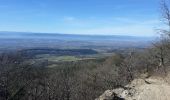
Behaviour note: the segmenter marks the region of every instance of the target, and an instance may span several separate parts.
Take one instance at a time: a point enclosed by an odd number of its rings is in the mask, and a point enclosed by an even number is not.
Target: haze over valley
[[[0,49],[1,51],[5,50],[5,52],[7,47],[8,49],[6,50],[18,50],[22,49],[41,48],[47,48],[66,49],[87,49],[106,50],[112,50],[130,48],[145,48],[151,45],[152,42],[156,40],[155,39],[154,37],[131,36],[111,35],[80,35],[70,34],[50,33],[39,33],[19,32],[0,32],[0,45],[1,45]]]

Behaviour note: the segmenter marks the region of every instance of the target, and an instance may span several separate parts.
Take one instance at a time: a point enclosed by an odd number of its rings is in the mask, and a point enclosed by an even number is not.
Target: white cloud
[[[108,35],[128,35],[145,36],[150,36],[155,34],[157,32],[154,30],[158,29],[159,25],[160,25],[160,21],[155,19],[147,20],[143,21],[143,20],[132,19],[124,18],[114,18],[114,19],[101,21],[91,21],[92,20],[87,21],[81,21],[81,25],[84,22],[85,26],[80,28],[78,27],[74,27],[71,29],[63,30],[63,31],[61,30],[62,33],[67,33],[84,34],[88,34],[95,35],[93,34]],[[77,23],[73,17],[72,17],[65,18],[69,21],[72,21],[72,24],[77,24]],[[96,23],[98,22],[98,24],[96,24]],[[110,23],[114,22],[113,23],[113,24]],[[88,27],[91,26],[93,27]]]
[[[123,18],[119,17],[115,18],[109,18],[103,19],[92,17],[94,18],[84,19],[79,19],[75,17],[63,17],[61,23],[53,22],[55,23],[48,26],[41,26],[41,28],[35,28],[24,30],[32,30],[35,32],[44,32],[61,33],[65,33],[70,34],[68,33],[75,34],[83,34],[98,35],[96,34],[103,35],[124,35],[143,36],[151,36],[155,34],[156,34],[156,29],[161,29],[159,28],[163,26],[162,25],[159,20],[155,19],[145,20],[140,19],[142,20],[127,18]],[[20,29],[22,29],[21,27]],[[45,28],[42,28],[43,27]]]
[[[96,34],[101,35],[129,35],[144,36],[149,36],[154,34],[154,28],[150,27],[138,26],[124,26],[120,27],[110,27],[104,28],[106,27],[100,28],[89,29],[73,30],[69,30],[66,32],[71,32],[77,34],[87,34],[96,35],[94,34],[98,35]]]
[[[64,21],[69,22],[71,22],[75,20],[77,18],[71,17],[64,17]]]

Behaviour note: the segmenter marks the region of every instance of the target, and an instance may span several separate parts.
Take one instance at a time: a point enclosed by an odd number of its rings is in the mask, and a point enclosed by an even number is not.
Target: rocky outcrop
[[[151,77],[153,78],[144,79],[146,80],[142,79],[136,79],[129,84],[130,85],[125,86],[125,88],[120,88],[112,90],[108,90],[106,91],[98,98],[95,100],[170,100],[170,85],[162,78],[154,77],[156,78]]]

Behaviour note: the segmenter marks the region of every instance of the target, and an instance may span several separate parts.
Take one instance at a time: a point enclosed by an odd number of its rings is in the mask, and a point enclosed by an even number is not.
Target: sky
[[[151,36],[155,34],[155,30],[161,26],[160,17],[160,1],[158,0],[0,0],[0,31],[7,31],[30,32],[54,33],[76,34],[103,35],[123,35],[144,36]]]

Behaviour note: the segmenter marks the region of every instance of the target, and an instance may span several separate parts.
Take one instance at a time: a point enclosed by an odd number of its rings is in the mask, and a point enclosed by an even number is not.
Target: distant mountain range
[[[103,41],[101,40],[114,40],[129,41],[127,40],[131,41],[134,40],[137,41],[135,40],[139,41],[140,40],[145,41],[149,41],[154,39],[154,37],[147,37],[135,36],[131,36],[115,35],[85,35],[69,34],[53,33],[40,33],[24,32],[5,32],[1,31],[0,34],[0,38],[21,38],[25,39],[26,37],[26,39],[37,38],[54,39],[69,40],[87,40],[92,41],[99,40]]]
[[[145,48],[152,45],[150,44],[156,39],[153,37],[143,37],[131,36],[111,35],[78,35],[70,34],[50,33],[41,33],[21,32],[0,32],[0,53],[1,51],[14,50],[28,49],[33,48],[46,48],[65,49],[92,49],[100,51],[111,51],[117,49],[117,50],[129,48]]]

